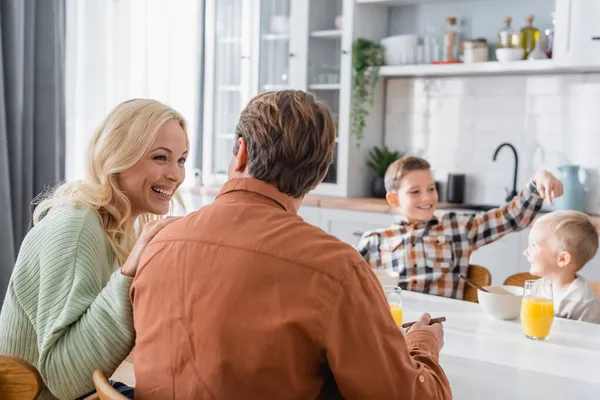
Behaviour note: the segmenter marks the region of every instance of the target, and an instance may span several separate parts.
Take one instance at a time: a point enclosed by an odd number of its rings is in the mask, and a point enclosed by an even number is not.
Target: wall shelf
[[[323,30],[319,31],[314,31],[310,33],[310,36],[314,38],[325,38],[334,39],[341,38],[342,34],[342,30]]]
[[[537,60],[533,61],[529,60],[509,62],[499,62],[495,61],[469,64],[437,64],[386,66],[381,66],[379,75],[387,78],[402,77],[453,76],[502,75],[529,74],[570,73],[595,72],[600,71],[600,66],[565,66],[557,64],[551,60]]]
[[[264,34],[261,36],[262,40],[269,41],[276,41],[280,40],[282,41],[291,39],[289,34],[270,33],[268,34]]]
[[[341,86],[340,84],[313,84],[309,85],[309,90],[323,90],[321,91],[330,90],[340,90]]]

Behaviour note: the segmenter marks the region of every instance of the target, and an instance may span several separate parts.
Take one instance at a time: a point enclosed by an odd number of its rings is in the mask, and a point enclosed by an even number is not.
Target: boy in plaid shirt
[[[438,219],[434,215],[438,201],[438,196],[428,161],[415,157],[404,157],[391,164],[385,175],[386,199],[391,206],[398,208],[401,214],[400,221],[387,228],[364,233],[356,248],[373,269],[390,269],[399,273],[399,286],[408,290],[448,297],[463,299],[464,284],[458,274],[467,274],[470,254],[479,247],[499,239],[509,232],[517,231],[529,226],[540,209],[544,200],[562,195],[562,183],[547,171],[539,171],[517,197],[503,207],[478,214],[468,214],[448,212]]]

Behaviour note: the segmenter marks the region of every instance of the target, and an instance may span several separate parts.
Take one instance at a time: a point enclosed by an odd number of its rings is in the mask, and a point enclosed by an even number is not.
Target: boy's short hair
[[[549,228],[550,235],[549,242],[550,246],[559,251],[568,251],[574,259],[579,270],[594,257],[599,246],[599,238],[597,229],[585,213],[574,211],[557,211],[549,213],[538,218],[535,223],[537,225],[543,225]]]
[[[239,148],[238,138],[244,138],[248,154],[248,171],[251,177],[272,184],[281,192],[295,198],[301,198],[316,186],[325,176],[333,159],[336,131],[335,125],[328,106],[323,102],[315,100],[312,94],[298,90],[285,90],[260,94],[251,100],[242,112],[235,130],[236,140],[233,151],[236,156]]]
[[[412,171],[430,170],[431,166],[425,159],[413,156],[407,156],[401,158],[390,164],[386,172],[384,180],[385,186],[387,193],[399,190],[400,186],[401,180],[406,174]]]

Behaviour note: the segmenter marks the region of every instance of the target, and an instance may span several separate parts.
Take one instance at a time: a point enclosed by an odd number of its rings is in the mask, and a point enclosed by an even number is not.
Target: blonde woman
[[[141,252],[156,233],[173,220],[158,217],[168,213],[173,198],[185,175],[184,165],[188,152],[188,140],[185,121],[178,112],[156,101],[144,99],[135,99],[120,104],[113,110],[94,135],[89,147],[88,180],[81,182],[63,184],[52,196],[41,202],[34,212],[34,226],[23,241],[0,316],[0,354],[14,355],[26,360],[37,368],[46,385],[40,399],[74,399],[93,391],[92,372],[101,368],[110,376],[131,351],[134,344],[134,332],[129,292]],[[136,240],[135,222],[144,227]]]

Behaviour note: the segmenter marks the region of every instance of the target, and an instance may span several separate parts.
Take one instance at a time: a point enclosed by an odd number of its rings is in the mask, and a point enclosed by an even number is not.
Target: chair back
[[[484,267],[477,265],[470,264],[468,269],[467,276],[470,279],[480,286],[487,286],[491,284],[491,273]],[[477,290],[470,285],[466,284],[463,299],[464,300],[478,303]]]
[[[33,400],[37,398],[44,386],[43,380],[35,367],[25,360],[16,357],[0,355],[0,399],[5,400]]]
[[[93,381],[98,395],[100,400],[127,400],[128,398],[119,392],[109,383],[108,379],[105,374],[103,370],[96,370],[93,374]]]
[[[533,275],[525,272],[521,273],[518,273],[510,276],[504,281],[504,285],[515,286],[523,287],[526,280],[535,280],[540,278],[538,277]]]

